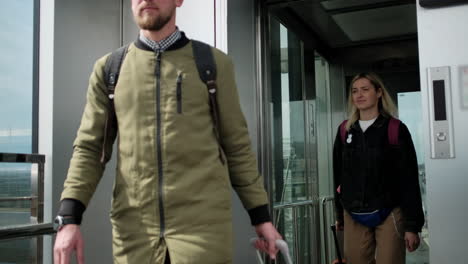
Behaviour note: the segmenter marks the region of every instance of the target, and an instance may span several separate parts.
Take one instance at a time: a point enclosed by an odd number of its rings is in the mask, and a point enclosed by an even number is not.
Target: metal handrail
[[[326,196],[321,199],[321,205],[323,220],[323,227],[324,247],[324,261],[327,262],[329,261],[329,246],[328,248],[329,243],[328,238],[328,225],[327,221],[328,217],[326,210],[326,204],[331,201],[334,201],[334,197],[332,196]]]
[[[11,153],[1,153],[0,151],[0,162],[11,163],[31,163],[44,164],[45,162],[45,155],[39,154],[31,154]]]
[[[315,199],[305,201],[286,203],[284,204],[274,205],[273,208],[274,211],[282,211],[286,209],[292,209],[293,218],[294,226],[294,236],[295,238],[293,242],[293,247],[295,252],[294,256],[295,260],[295,263],[299,263],[298,260],[298,254],[297,250],[299,243],[298,239],[297,220],[297,211],[298,207],[308,207],[312,208],[320,205],[320,209],[322,213],[323,221],[324,252],[325,254],[324,261],[328,261],[330,256],[329,252],[328,239],[328,216],[326,208],[328,202],[334,201],[334,196],[324,196],[326,197],[313,198]]]
[[[307,207],[312,209],[313,207],[318,206],[318,201],[317,199],[314,199],[305,201],[298,202],[294,202],[283,204],[281,204],[273,206],[274,213],[275,212],[279,211],[278,215],[281,211],[282,211],[286,209],[292,209],[293,229],[294,234],[293,249],[295,254],[294,255],[294,263],[300,263],[299,260],[299,253],[298,249],[299,243],[298,238],[299,234],[297,225],[297,211],[298,207]],[[277,223],[276,221],[275,226]]]
[[[280,210],[288,208],[303,206],[308,205],[317,205],[317,200],[313,199],[314,200],[310,200],[298,202],[287,203],[283,204],[275,205],[273,207],[274,210]]]
[[[50,235],[56,232],[53,228],[53,223],[48,223],[46,224],[40,224],[26,225],[16,226],[5,228],[0,228],[0,241],[9,240],[19,239],[31,237],[35,237],[45,235]]]
[[[30,200],[34,200],[38,198],[38,196],[27,196],[25,197],[0,197],[0,203],[5,202],[19,201]]]

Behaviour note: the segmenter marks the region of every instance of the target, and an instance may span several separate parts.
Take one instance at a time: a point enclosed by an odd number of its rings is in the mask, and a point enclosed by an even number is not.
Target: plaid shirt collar
[[[146,37],[142,34],[139,35],[139,38],[142,42],[155,51],[163,52],[181,38],[181,32],[177,27],[176,29],[171,35],[164,39],[160,41],[155,41]]]

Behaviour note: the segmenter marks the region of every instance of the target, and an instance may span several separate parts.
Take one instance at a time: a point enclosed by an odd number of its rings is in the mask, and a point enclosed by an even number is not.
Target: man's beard
[[[161,14],[162,15],[156,16],[151,16],[147,14],[146,15],[140,16],[135,16],[135,20],[137,24],[141,29],[145,30],[154,31],[158,31],[162,29],[171,19],[172,18],[172,14],[170,14],[166,16]]]

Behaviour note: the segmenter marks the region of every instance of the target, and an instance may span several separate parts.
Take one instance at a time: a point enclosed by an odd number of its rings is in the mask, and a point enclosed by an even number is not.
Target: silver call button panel
[[[430,123],[431,158],[436,159],[446,159],[455,157],[454,150],[453,124],[452,111],[451,86],[450,68],[447,66],[443,67],[436,67],[428,68],[429,107]]]

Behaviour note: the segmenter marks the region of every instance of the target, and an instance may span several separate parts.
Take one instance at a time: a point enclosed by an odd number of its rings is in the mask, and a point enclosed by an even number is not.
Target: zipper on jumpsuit
[[[165,228],[163,200],[163,175],[162,160],[161,127],[161,108],[160,104],[161,100],[160,101],[161,95],[161,89],[160,85],[161,81],[160,79],[161,75],[161,51],[156,51],[156,67],[155,71],[156,79],[156,92],[157,124],[156,130],[157,151],[158,173],[158,180],[159,188],[158,193],[159,203],[160,225],[161,230],[160,231],[160,238],[164,238]]]

